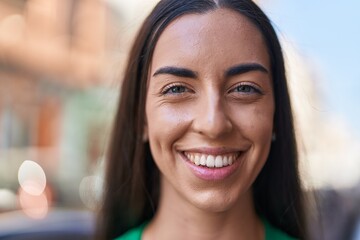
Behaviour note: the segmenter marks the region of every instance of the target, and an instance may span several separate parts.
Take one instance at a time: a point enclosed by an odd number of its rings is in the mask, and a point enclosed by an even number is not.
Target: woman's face
[[[243,16],[230,10],[220,9],[203,14],[194,14],[182,16],[170,24],[161,35],[157,43],[150,68],[146,106],[147,131],[152,155],[161,173],[162,181],[162,194],[172,194],[175,198],[184,200],[199,208],[214,211],[224,211],[240,200],[245,194],[249,194],[252,184],[258,175],[268,156],[273,128],[274,100],[269,58],[263,38],[258,29]]]

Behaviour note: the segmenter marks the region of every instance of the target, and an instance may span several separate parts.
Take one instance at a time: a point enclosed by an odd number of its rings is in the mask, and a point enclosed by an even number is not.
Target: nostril
[[[233,125],[231,119],[229,118],[224,114],[219,114],[221,115],[215,114],[217,115],[204,116],[199,118],[194,121],[194,130],[199,133],[210,136],[210,137],[215,138],[231,132],[233,128]]]

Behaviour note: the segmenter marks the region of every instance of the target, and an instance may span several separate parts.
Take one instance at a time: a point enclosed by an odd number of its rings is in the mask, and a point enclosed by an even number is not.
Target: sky
[[[305,56],[309,59],[310,66],[312,65],[316,74],[321,80],[320,84],[323,92],[323,107],[324,111],[328,111],[329,115],[334,115],[346,122],[356,138],[360,140],[360,15],[359,11],[360,7],[360,1],[352,0],[334,1],[336,0],[325,1],[317,0],[313,1],[307,0],[298,1],[294,0],[263,0],[260,4],[264,10],[273,22],[279,34],[291,40],[292,45]]]

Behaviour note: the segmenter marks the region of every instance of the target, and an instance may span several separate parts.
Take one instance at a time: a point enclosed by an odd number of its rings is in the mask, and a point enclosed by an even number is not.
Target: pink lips
[[[242,153],[241,153],[232,165],[225,166],[220,168],[209,168],[205,166],[201,166],[196,165],[189,160],[184,154],[181,154],[186,166],[190,168],[194,175],[203,180],[210,181],[218,181],[226,179],[228,177],[234,173],[239,166],[241,162],[239,159],[242,155]],[[219,151],[210,151],[213,153]],[[208,151],[205,152],[209,153]]]

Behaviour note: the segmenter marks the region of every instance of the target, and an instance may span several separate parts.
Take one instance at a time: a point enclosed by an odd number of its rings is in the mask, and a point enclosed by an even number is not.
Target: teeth
[[[223,158],[220,156],[216,156],[215,161],[215,167],[219,168],[223,166]]]
[[[207,157],[206,164],[206,166],[210,168],[213,168],[215,165],[215,160],[214,156],[210,155]]]
[[[204,155],[202,155],[200,159],[200,165],[205,166],[206,166],[206,156]]]
[[[228,157],[226,155],[223,159],[223,166],[225,166],[229,165],[228,161]]]
[[[185,156],[192,162],[196,165],[199,166],[199,165],[204,166],[211,168],[221,168],[230,165],[232,165],[236,158],[237,158],[238,154],[216,155],[207,155],[199,153],[190,153],[184,152]]]
[[[195,157],[192,156],[194,160],[194,163],[199,166],[200,164],[200,156],[199,155],[195,155]]]
[[[232,165],[234,160],[234,157],[232,156],[230,156],[228,160],[228,165]]]

